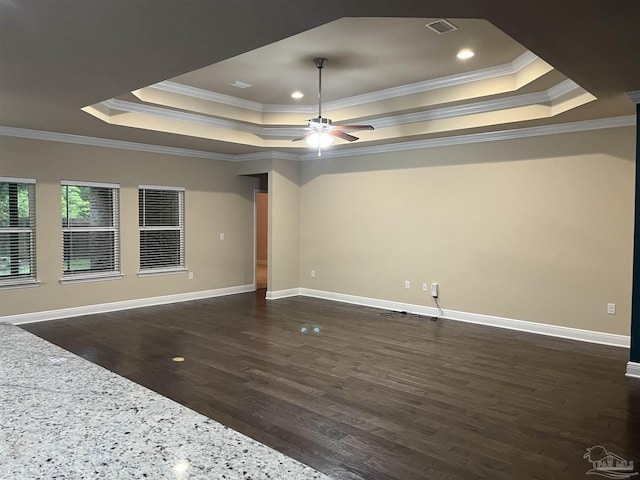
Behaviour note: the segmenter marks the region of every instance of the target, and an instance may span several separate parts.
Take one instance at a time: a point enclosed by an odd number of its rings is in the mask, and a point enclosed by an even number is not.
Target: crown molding
[[[236,155],[234,159],[235,162],[240,162],[260,160],[281,160],[300,161],[300,155],[296,154],[289,153],[276,151],[266,151],[264,152],[258,152],[247,154]]]
[[[144,88],[150,88],[182,95],[231,106],[242,108],[258,112],[276,112],[299,113],[314,113],[316,109],[316,105],[265,105],[261,103],[242,99],[235,97],[170,81],[163,81]]]
[[[374,119],[369,122],[377,129],[407,124],[481,113],[539,104],[552,104],[554,100],[568,93],[583,90],[580,86],[571,80],[567,79],[546,91],[513,96],[458,105]],[[120,111],[154,116],[184,122],[214,126],[220,128],[251,133],[263,138],[288,138],[299,135],[300,131],[303,127],[290,127],[274,128],[233,120],[221,119],[205,115],[185,112],[168,108],[149,105],[114,99],[110,99],[100,103],[110,109]]]
[[[636,115],[631,115],[567,123],[455,136],[375,146],[349,148],[338,150],[323,150],[322,159],[347,157],[458,145],[478,143],[584,131],[632,126],[636,126]],[[144,152],[236,162],[271,159],[279,159],[305,161],[318,159],[317,153],[294,154],[276,151],[268,151],[237,155],[202,151],[100,138],[3,126],[0,126],[0,136],[14,137],[76,144]]]
[[[163,81],[143,88],[150,88],[191,97],[246,109],[261,112],[263,107],[261,103],[242,99],[228,95],[222,94],[207,90],[170,81]]]
[[[513,69],[513,73],[516,73],[523,69],[538,59],[539,57],[532,52],[527,50],[511,62],[509,63]]]
[[[306,114],[317,115],[318,109],[318,104],[308,105],[291,105],[267,104],[263,106],[262,113],[277,113],[300,114]],[[326,105],[323,104],[323,109],[326,109]]]
[[[125,141],[78,135],[44,131],[0,126],[0,136],[4,136],[57,142],[135,151],[182,156],[215,160],[230,161],[234,161],[237,156],[233,155],[172,147],[158,145],[138,143]]]
[[[423,81],[360,95],[350,97],[334,101],[327,102],[323,105],[326,110],[332,110],[354,106],[411,94],[421,93],[427,91],[479,81],[516,73],[537,59],[538,57],[530,51],[527,51],[509,63],[486,68]]]
[[[516,73],[538,59],[536,55],[527,50],[511,62],[468,72],[423,81],[332,101],[326,102],[324,107],[327,111],[359,105],[396,97],[483,80]],[[170,81],[164,81],[146,87],[183,95],[191,97],[260,112],[277,113],[315,113],[318,105],[289,105],[267,104],[245,100],[235,97]]]
[[[547,92],[537,92],[528,94],[460,105],[393,116],[369,121],[375,128],[382,128],[412,123],[441,119],[487,112],[536,104],[548,103],[550,100]]]
[[[640,104],[640,90],[638,90],[634,91],[626,92],[625,95],[631,100],[637,104]]]
[[[170,108],[161,107],[115,99],[110,99],[99,103],[106,108],[120,112],[135,113],[184,122],[211,126],[224,129],[251,133],[259,137],[290,138],[300,135],[300,131],[307,127],[306,126],[277,128],[271,127],[264,127],[261,125],[233,120],[223,119],[201,114],[188,113]]]
[[[231,120],[222,119],[205,115],[195,114],[167,108],[154,106],[115,99],[104,100],[101,104],[110,109],[131,113],[135,113],[165,118],[185,122],[212,126],[220,128],[247,132],[257,134],[262,133],[262,127],[252,124]]]
[[[274,151],[267,151],[236,155],[185,149],[180,148],[107,139],[102,138],[36,130],[25,129],[5,126],[0,126],[0,136],[4,136],[74,144],[117,149],[189,157],[232,162],[279,159],[286,160],[299,160],[299,155],[290,153]]]
[[[339,158],[422,149],[496,141],[575,132],[631,126],[635,126],[637,118],[633,115],[581,121],[567,123],[523,128],[446,137],[374,146],[352,148],[337,150],[323,150],[321,158]],[[318,158],[317,153],[299,154],[299,160],[303,161],[314,160]]]
[[[572,93],[579,89],[585,90],[572,80],[568,78],[556,85],[548,89],[546,92],[549,97],[549,100],[552,101],[569,93]]]
[[[469,103],[448,107],[417,112],[372,120],[369,122],[376,128],[381,128],[425,121],[429,121],[466,115],[470,115],[533,105],[548,104],[552,106],[554,101],[563,95],[583,90],[580,86],[571,80],[567,79],[546,91],[513,96]]]

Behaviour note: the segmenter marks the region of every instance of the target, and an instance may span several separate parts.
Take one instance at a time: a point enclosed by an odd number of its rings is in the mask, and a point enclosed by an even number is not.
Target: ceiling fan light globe
[[[333,143],[333,137],[329,134],[325,132],[319,133],[320,132],[315,132],[309,136],[305,139],[308,145],[314,148],[325,148]]]

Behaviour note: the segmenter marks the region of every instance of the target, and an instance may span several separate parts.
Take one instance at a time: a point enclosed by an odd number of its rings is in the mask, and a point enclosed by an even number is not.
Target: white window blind
[[[184,240],[184,189],[175,187],[139,186],[139,219],[140,241],[140,273],[180,271],[185,269]]]
[[[61,187],[63,258],[63,279],[106,277],[120,274],[119,235],[119,185],[113,184],[92,183],[63,181]]]
[[[36,282],[36,236],[35,213],[35,180],[27,179],[0,177],[0,286],[16,285]]]

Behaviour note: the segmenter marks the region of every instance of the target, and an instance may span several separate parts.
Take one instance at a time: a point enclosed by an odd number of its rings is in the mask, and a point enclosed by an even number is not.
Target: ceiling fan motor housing
[[[332,124],[332,120],[328,118],[320,117],[315,117],[317,118],[310,119],[308,120],[309,124],[314,124],[315,126],[324,127],[330,127]]]
[[[320,58],[314,58],[313,60],[317,68],[321,69],[327,61],[327,60],[328,59],[319,57]]]

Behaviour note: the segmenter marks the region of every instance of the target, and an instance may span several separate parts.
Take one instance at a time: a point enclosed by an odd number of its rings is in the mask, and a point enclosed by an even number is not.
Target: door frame
[[[253,214],[253,286],[254,290],[257,290],[257,261],[258,263],[257,254],[257,194],[262,193],[269,194],[268,190],[254,189],[253,192],[253,199],[254,203]],[[267,249],[267,273],[269,268],[268,247]],[[267,230],[267,243],[269,240],[269,235]],[[268,289],[268,273],[267,275],[267,291]]]

